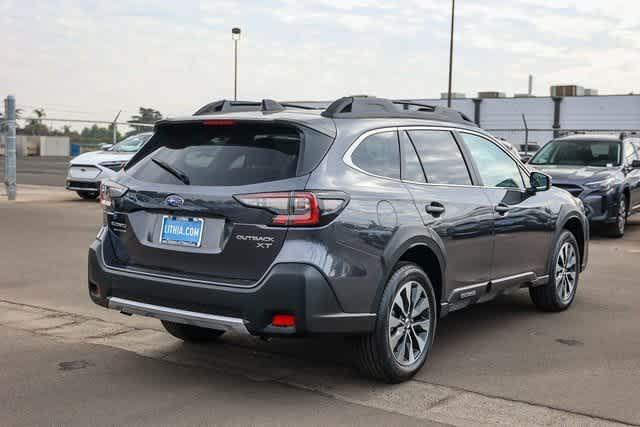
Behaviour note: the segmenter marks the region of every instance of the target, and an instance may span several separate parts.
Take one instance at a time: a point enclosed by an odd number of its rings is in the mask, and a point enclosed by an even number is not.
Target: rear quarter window
[[[397,133],[394,131],[377,133],[367,137],[358,145],[351,155],[351,161],[353,165],[362,170],[369,173],[379,176],[400,179],[400,154]]]

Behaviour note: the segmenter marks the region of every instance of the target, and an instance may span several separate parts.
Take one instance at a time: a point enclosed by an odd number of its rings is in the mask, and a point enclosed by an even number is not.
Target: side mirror
[[[112,146],[113,148],[113,144],[102,144],[100,147],[101,150],[104,151],[108,151]]]
[[[633,169],[640,169],[640,160],[633,160],[630,165],[630,168]]]
[[[534,171],[530,175],[530,180],[531,188],[530,188],[533,192],[546,191],[550,189],[552,185],[552,180],[550,176],[540,172]]]

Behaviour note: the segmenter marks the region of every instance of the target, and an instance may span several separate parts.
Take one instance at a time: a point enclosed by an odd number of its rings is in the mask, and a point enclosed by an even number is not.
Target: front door
[[[531,272],[539,276],[547,274],[546,264],[554,229],[551,212],[544,194],[527,191],[530,186],[528,172],[497,143],[475,134],[461,132],[460,134],[473,160],[487,195],[490,199],[494,212],[494,228],[495,238],[491,278],[493,282],[513,280],[517,281],[523,278],[533,278]]]

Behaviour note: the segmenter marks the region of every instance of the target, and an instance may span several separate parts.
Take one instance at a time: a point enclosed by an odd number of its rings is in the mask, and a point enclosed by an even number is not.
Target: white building
[[[552,139],[554,135],[566,131],[602,131],[619,132],[623,130],[640,130],[640,95],[618,95],[547,97],[528,97],[464,98],[462,94],[457,94],[452,100],[452,107],[466,115],[485,129],[516,144],[524,144],[525,136],[523,118],[524,113],[529,130],[529,141],[542,145]],[[433,105],[447,106],[446,99],[416,99],[412,101]],[[326,106],[329,102],[304,102],[308,105]]]

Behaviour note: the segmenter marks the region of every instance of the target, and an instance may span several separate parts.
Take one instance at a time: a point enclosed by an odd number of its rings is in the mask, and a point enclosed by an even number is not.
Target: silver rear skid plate
[[[143,303],[139,302],[115,297],[110,297],[108,307],[129,315],[134,314],[179,323],[226,331],[233,331],[245,334],[249,334],[243,319],[231,317],[208,314]]]

